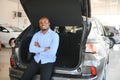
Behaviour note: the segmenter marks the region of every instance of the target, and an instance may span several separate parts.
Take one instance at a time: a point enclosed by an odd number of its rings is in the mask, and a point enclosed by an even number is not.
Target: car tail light
[[[84,66],[82,69],[82,76],[90,78],[96,77],[97,73],[96,67],[94,66]]]
[[[90,52],[94,54],[96,53],[96,48],[94,44],[86,44],[86,52]]]
[[[92,77],[96,76],[97,72],[95,67],[94,66],[90,66],[92,76],[91,74],[91,78]]]
[[[15,63],[14,58],[10,58],[10,63],[11,67],[14,67]]]

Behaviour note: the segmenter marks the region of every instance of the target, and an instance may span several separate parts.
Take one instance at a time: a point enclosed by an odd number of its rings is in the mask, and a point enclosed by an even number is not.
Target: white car
[[[4,26],[0,26],[0,39],[2,43],[2,46],[5,47],[10,47],[9,43],[11,43],[9,42],[13,40],[11,39],[15,39],[23,30],[17,27],[15,27],[9,26],[11,27]]]
[[[116,34],[118,35],[114,35],[113,37],[109,37],[111,42],[110,45],[111,47],[109,48],[113,48],[114,44],[120,44],[120,34]]]
[[[120,34],[119,30],[118,30],[113,26],[105,26],[106,31],[112,35],[110,37],[109,35],[110,43],[110,47],[111,49],[114,45],[115,44],[120,44]]]

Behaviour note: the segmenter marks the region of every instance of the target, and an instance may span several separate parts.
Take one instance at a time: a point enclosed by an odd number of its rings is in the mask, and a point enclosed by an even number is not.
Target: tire
[[[110,48],[114,48],[113,47],[115,43],[115,42],[111,37],[110,40]]]
[[[12,40],[15,40],[15,38],[11,38],[9,41],[9,45],[11,46],[12,44]]]

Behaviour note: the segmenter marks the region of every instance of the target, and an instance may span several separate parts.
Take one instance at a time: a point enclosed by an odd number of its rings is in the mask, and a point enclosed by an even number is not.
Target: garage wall
[[[93,16],[97,17],[104,25],[116,26],[114,27],[119,28],[120,26],[120,21],[119,23],[120,19],[120,0],[91,0],[92,12],[92,16]]]
[[[28,19],[21,6],[19,2],[18,1],[6,0],[0,0],[0,24],[3,24],[15,26],[19,27],[23,29],[27,27],[30,23]],[[17,12],[21,12],[22,14],[22,16],[20,17],[17,16]]]
[[[120,0],[91,0],[92,6],[91,4],[92,8],[92,14],[95,15],[120,15]]]
[[[18,9],[17,4],[13,2],[6,0],[0,0],[0,24],[6,24],[17,25],[17,21],[18,23],[17,18],[15,19],[13,19],[13,11],[17,11]]]
[[[120,18],[120,0],[91,0],[92,12],[92,16],[94,16],[98,18],[103,24],[108,25],[114,25],[118,27],[120,27],[120,22],[119,24]],[[19,0],[0,0],[0,24],[6,24],[14,26],[17,26],[23,29],[25,29],[29,24],[30,26],[30,23],[19,2]],[[21,12],[22,14],[22,16],[20,17],[14,16],[15,11],[16,12]]]

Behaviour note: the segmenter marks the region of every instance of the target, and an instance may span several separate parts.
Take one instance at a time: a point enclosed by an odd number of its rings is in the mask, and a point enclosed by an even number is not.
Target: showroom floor
[[[10,63],[9,65],[9,60],[11,53],[11,49],[2,49],[2,51],[0,51],[0,80],[9,80],[9,67]]]
[[[110,63],[108,67],[107,78],[107,80],[120,80],[120,75],[119,77],[120,72],[119,74],[120,68],[120,45],[118,44],[119,45],[115,45],[113,49],[111,49],[110,53],[111,51],[110,56]],[[9,80],[9,60],[11,53],[11,49],[5,49],[3,48],[1,52],[0,50],[0,80]]]

